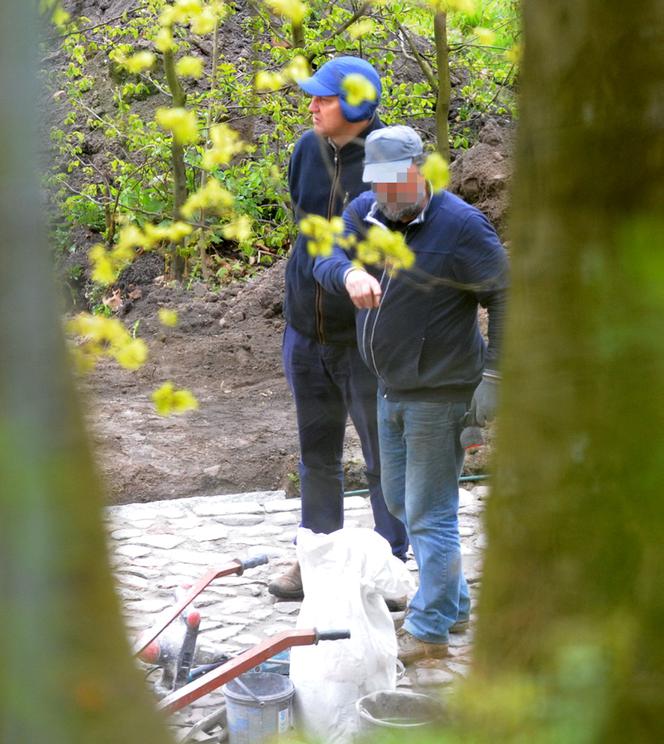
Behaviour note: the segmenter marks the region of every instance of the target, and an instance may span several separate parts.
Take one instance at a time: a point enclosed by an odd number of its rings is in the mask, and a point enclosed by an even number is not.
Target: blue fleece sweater
[[[288,178],[292,204],[297,222],[308,214],[315,214],[328,218],[340,215],[349,202],[365,190],[367,186],[362,180],[364,141],[368,133],[385,126],[375,117],[359,137],[338,149],[311,130],[305,133],[297,143],[289,163]],[[306,237],[299,233],[287,262],[284,313],[287,322],[300,333],[321,343],[355,345],[355,319],[354,308],[348,296],[326,292],[313,278],[313,257],[308,253]]]
[[[508,277],[507,256],[495,231],[481,212],[445,190],[434,195],[423,213],[412,223],[399,225],[416,259],[414,267],[391,276],[379,267],[366,267],[380,281],[383,293],[379,308],[356,311],[356,327],[358,346],[365,362],[377,377],[381,393],[391,400],[407,399],[468,401],[480,380],[484,367],[497,370]],[[361,238],[372,224],[394,227],[379,210],[371,191],[362,194],[350,204],[343,214],[346,232]],[[332,257],[316,260],[314,276],[328,292],[345,294],[344,277],[351,264],[349,256],[336,246]],[[480,334],[477,315],[478,303],[489,310],[489,349]]]

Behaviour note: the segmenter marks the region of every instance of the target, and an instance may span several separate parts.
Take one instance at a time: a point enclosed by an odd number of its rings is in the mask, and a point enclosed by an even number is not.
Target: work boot
[[[449,629],[448,632],[454,634],[463,634],[469,629],[469,618],[457,620]],[[394,624],[395,630],[399,630],[403,625],[407,614],[407,610],[403,611],[390,612]]]
[[[459,634],[465,633],[469,627],[469,618],[459,619],[450,627],[448,633]]]
[[[304,596],[300,567],[299,562],[295,562],[282,574],[268,584],[268,592],[277,598],[291,600],[301,600]]]
[[[407,612],[407,610],[402,611],[391,612],[391,617],[394,625],[395,631],[399,630],[403,626]]]
[[[386,604],[390,612],[398,612],[405,611],[407,606],[407,596],[403,596],[395,599],[389,598],[385,598]]]
[[[398,658],[406,665],[411,664],[418,660],[430,658],[437,659],[448,657],[448,643],[434,643],[422,641],[408,632],[405,628],[401,627],[397,632],[398,652]]]

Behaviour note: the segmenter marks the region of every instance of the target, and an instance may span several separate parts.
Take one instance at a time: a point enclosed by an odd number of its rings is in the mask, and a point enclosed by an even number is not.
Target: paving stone
[[[467,515],[478,516],[483,513],[483,509],[482,505],[477,502],[459,508],[459,514]]]
[[[207,523],[201,526],[200,524],[187,530],[187,536],[195,538],[197,543],[212,541],[225,540],[228,535],[228,528],[221,524],[211,524]]]
[[[239,635],[245,628],[247,624],[237,624],[229,625],[228,622],[223,622],[217,619],[213,621],[214,620],[201,621],[202,632],[211,634],[214,633],[214,641],[217,642],[226,641]]]
[[[222,524],[228,526],[243,527],[258,524],[265,520],[265,516],[262,512],[255,514],[227,514],[216,517],[216,520]]]
[[[173,599],[169,597],[160,599],[154,598],[147,599],[143,598],[139,601],[131,603],[131,610],[133,613],[149,615],[159,613],[170,607],[173,603]]]
[[[174,520],[168,522],[169,527],[168,531],[185,534],[189,531],[197,529],[216,521],[210,518],[203,519],[191,513],[189,513],[181,518]]]
[[[188,573],[183,572],[171,574],[169,573],[158,577],[155,582],[155,586],[170,592],[174,595],[175,590],[179,590],[183,591],[191,588],[196,581],[200,578],[201,572],[196,571],[192,568]],[[207,588],[198,596],[204,596],[208,593],[209,589]]]
[[[468,640],[472,637],[470,631],[466,631],[468,632],[461,634],[453,633],[449,634],[449,644],[451,648],[460,648],[468,645]]]
[[[297,525],[299,521],[300,517],[299,511],[290,511],[286,512],[269,513],[268,518],[271,523],[283,526]]]
[[[288,499],[282,502],[277,501],[268,503],[265,504],[265,511],[269,514],[280,512],[301,512],[301,504],[300,499]]]
[[[295,626],[291,625],[279,624],[279,625],[275,624],[268,627],[264,628],[263,632],[265,636],[272,636],[287,630],[291,630]]]
[[[122,528],[111,531],[110,536],[115,540],[125,540],[137,537],[141,535],[143,531],[133,528]]]
[[[240,537],[236,537],[236,544],[246,551],[250,555],[266,554],[270,560],[285,557],[293,552],[292,546],[286,547],[280,547],[273,544],[266,545],[265,543],[260,542],[261,536],[249,538],[245,540]]]
[[[242,531],[244,536],[258,536],[262,537],[280,534],[283,532],[283,527],[278,525],[271,524],[266,521],[256,525],[248,526]]]
[[[117,576],[121,579],[120,584],[123,588],[149,591],[152,590],[152,582],[147,578],[142,576],[138,576],[132,573],[124,571],[119,571]]]
[[[485,500],[489,497],[490,493],[490,486],[480,485],[474,488],[473,492],[477,499]]]
[[[145,593],[138,590],[121,587],[117,591],[118,595],[123,602],[137,601],[145,598]]]
[[[253,597],[230,597],[219,604],[219,606],[224,613],[228,615],[248,615],[257,605],[257,600]]]
[[[116,555],[128,558],[133,559],[149,556],[151,552],[149,547],[132,544],[122,545],[115,549],[115,553]]]
[[[145,534],[145,533],[136,539],[136,543],[139,545],[144,545],[158,549],[170,551],[185,542],[184,537],[172,534]]]
[[[262,514],[265,510],[262,504],[254,502],[248,502],[230,503],[210,499],[192,505],[192,511],[197,515],[201,517],[212,516],[222,518],[229,515]]]
[[[470,672],[471,668],[470,663],[448,662],[447,666],[450,671],[461,676],[467,676]]]
[[[274,607],[277,612],[281,614],[298,614],[301,608],[302,604],[301,602],[280,601],[275,603]]]
[[[240,645],[245,646],[252,646],[256,645],[262,641],[263,637],[256,635],[248,633],[242,633],[234,638],[234,641]]]
[[[455,681],[456,675],[447,669],[437,668],[427,668],[417,667],[414,674],[416,684],[423,687],[435,687],[448,685]]]
[[[176,567],[187,566],[186,572],[191,571],[191,566],[196,566],[200,567],[202,575],[205,569],[220,568],[235,559],[236,555],[208,550],[204,550],[199,547],[193,548],[183,548],[176,550],[170,550],[168,555],[169,559],[169,564],[173,566],[172,572],[176,573]]]
[[[475,504],[476,500],[474,494],[463,488],[459,488],[459,510],[462,511],[464,507],[467,507]]]

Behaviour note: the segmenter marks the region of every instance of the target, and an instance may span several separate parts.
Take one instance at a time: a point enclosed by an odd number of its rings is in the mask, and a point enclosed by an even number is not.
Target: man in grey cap
[[[404,525],[388,511],[381,491],[379,453],[376,416],[376,381],[360,358],[355,339],[355,311],[349,297],[329,294],[313,278],[313,257],[308,253],[306,236],[299,234],[287,263],[284,313],[287,323],[283,345],[284,370],[295,401],[300,445],[300,486],[302,502],[302,526],[317,532],[329,533],[343,527],[343,477],[342,456],[346,423],[349,413],[359,435],[365,461],[371,502],[377,532],[387,539],[395,555],[404,559],[408,544]],[[346,204],[364,190],[362,175],[365,136],[384,127],[376,114],[381,92],[380,78],[374,68],[366,61],[355,57],[340,57],[325,63],[310,79],[299,82],[300,87],[312,97],[309,107],[313,121],[313,129],[305,133],[296,144],[289,166],[289,188],[296,220],[314,214],[330,219],[341,214]],[[271,594],[284,599],[298,599],[304,596],[299,566],[297,562],[267,586]],[[362,75],[370,84],[375,96],[356,105],[348,103],[343,81],[349,75]]]
[[[360,354],[378,380],[378,418],[383,492],[390,511],[405,522],[419,570],[420,585],[409,605],[403,627],[398,631],[399,656],[406,664],[425,657],[446,656],[450,632],[462,632],[467,628],[470,609],[468,587],[462,571],[458,525],[458,483],[464,452],[459,436],[469,421],[483,425],[494,416],[500,339],[502,330],[507,282],[507,258],[497,234],[482,213],[445,190],[435,194],[419,170],[424,158],[421,139],[411,127],[395,126],[372,132],[366,139],[363,178],[373,187],[353,201],[343,213],[346,235],[362,240],[371,226],[400,232],[416,258],[413,267],[395,273],[384,266],[359,267],[338,246],[331,257],[317,260],[313,275],[329,291],[348,295],[357,308],[357,335]],[[478,303],[489,310],[489,345],[485,344],[478,326]]]

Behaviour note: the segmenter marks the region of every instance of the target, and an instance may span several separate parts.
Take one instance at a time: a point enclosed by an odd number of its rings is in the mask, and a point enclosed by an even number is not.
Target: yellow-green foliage
[[[198,408],[199,404],[197,400],[190,391],[183,389],[175,389],[173,383],[167,382],[153,392],[151,396],[158,414],[164,416],[184,413],[190,410],[194,410]]]

